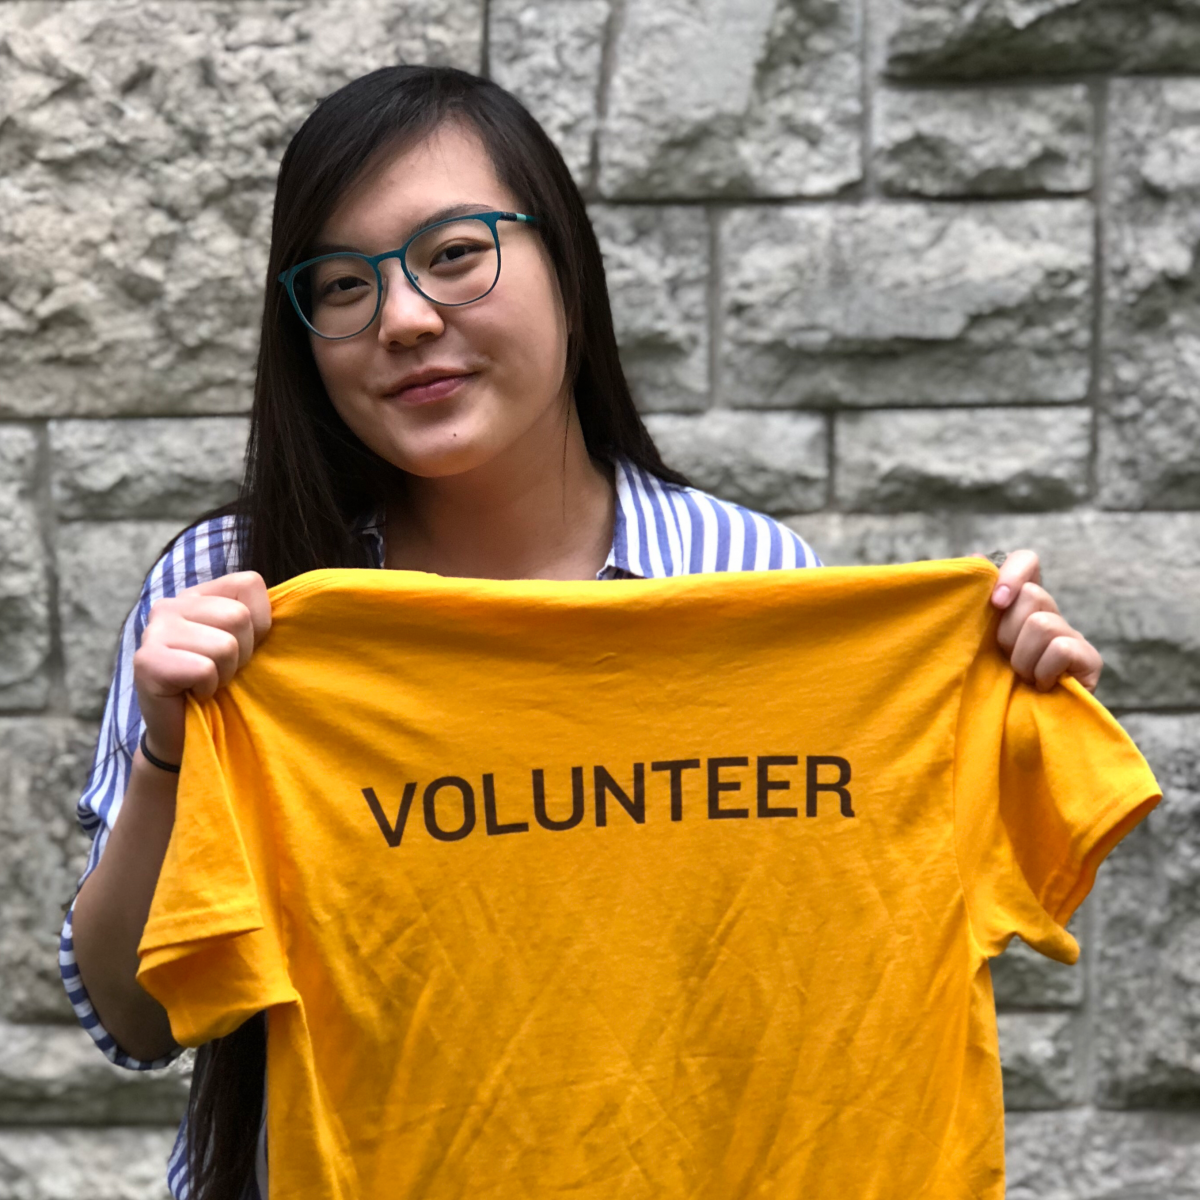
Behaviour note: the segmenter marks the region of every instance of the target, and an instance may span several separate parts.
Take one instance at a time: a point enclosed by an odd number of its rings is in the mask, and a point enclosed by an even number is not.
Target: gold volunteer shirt
[[[1018,681],[996,646],[989,563],[961,560],[905,566],[577,583],[469,581],[413,573],[334,570],[306,574],[272,590],[274,628],[247,667],[209,702],[190,702],[175,826],[142,942],[140,982],[166,1006],[178,1041],[198,1045],[267,1008],[270,1196],[386,1200],[731,1200],[737,1196],[819,1200],[999,1200],[1005,1188],[1001,1077],[988,963],[1016,932],[1047,956],[1072,963],[1079,949],[1064,927],[1108,851],[1160,794],[1142,756],[1108,713],[1071,679],[1045,695]]]

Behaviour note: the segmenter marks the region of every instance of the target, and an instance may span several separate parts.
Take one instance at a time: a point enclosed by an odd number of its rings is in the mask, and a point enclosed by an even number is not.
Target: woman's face
[[[564,394],[567,328],[553,266],[538,234],[526,224],[498,222],[502,268],[494,289],[486,297],[460,307],[437,307],[410,286],[395,258],[379,264],[385,284],[379,314],[366,331],[342,341],[310,337],[317,368],[336,411],[366,445],[397,467],[420,477],[443,477],[471,471],[507,455],[538,454],[543,438],[561,437],[568,401]],[[461,125],[447,124],[352,187],[321,230],[319,243],[373,255],[401,247],[413,233],[454,205],[470,212],[520,209],[517,200],[499,181],[478,135]]]

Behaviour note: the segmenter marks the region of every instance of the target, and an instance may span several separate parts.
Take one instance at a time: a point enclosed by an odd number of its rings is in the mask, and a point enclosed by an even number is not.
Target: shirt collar
[[[666,517],[669,506],[665,491],[669,486],[625,458],[619,456],[614,463],[616,499],[613,540],[607,560],[597,578],[602,579],[667,577],[684,572],[681,557],[667,546],[670,539]]]

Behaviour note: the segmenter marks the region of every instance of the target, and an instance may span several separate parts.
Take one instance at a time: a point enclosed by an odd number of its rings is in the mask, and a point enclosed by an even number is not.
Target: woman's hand
[[[1072,675],[1089,691],[1095,690],[1104,664],[1100,653],[1060,615],[1057,604],[1041,585],[1039,556],[1031,550],[1017,550],[1006,557],[991,597],[992,604],[1003,612],[998,631],[998,639],[1018,676],[1044,690],[1052,688],[1062,675]]]
[[[180,761],[183,748],[186,691],[205,699],[231,680],[265,636],[271,624],[270,604],[264,581],[258,573],[249,571],[229,574],[182,591],[175,597],[161,599],[154,604],[138,650],[134,656],[134,682],[146,730],[147,745],[154,755],[174,764]]]

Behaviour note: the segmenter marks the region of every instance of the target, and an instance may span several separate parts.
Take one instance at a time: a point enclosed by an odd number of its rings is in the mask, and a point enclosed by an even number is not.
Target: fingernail
[[[995,590],[992,597],[993,604],[1002,605],[1007,603],[1012,596],[1011,588],[1007,585],[1000,585]]]

